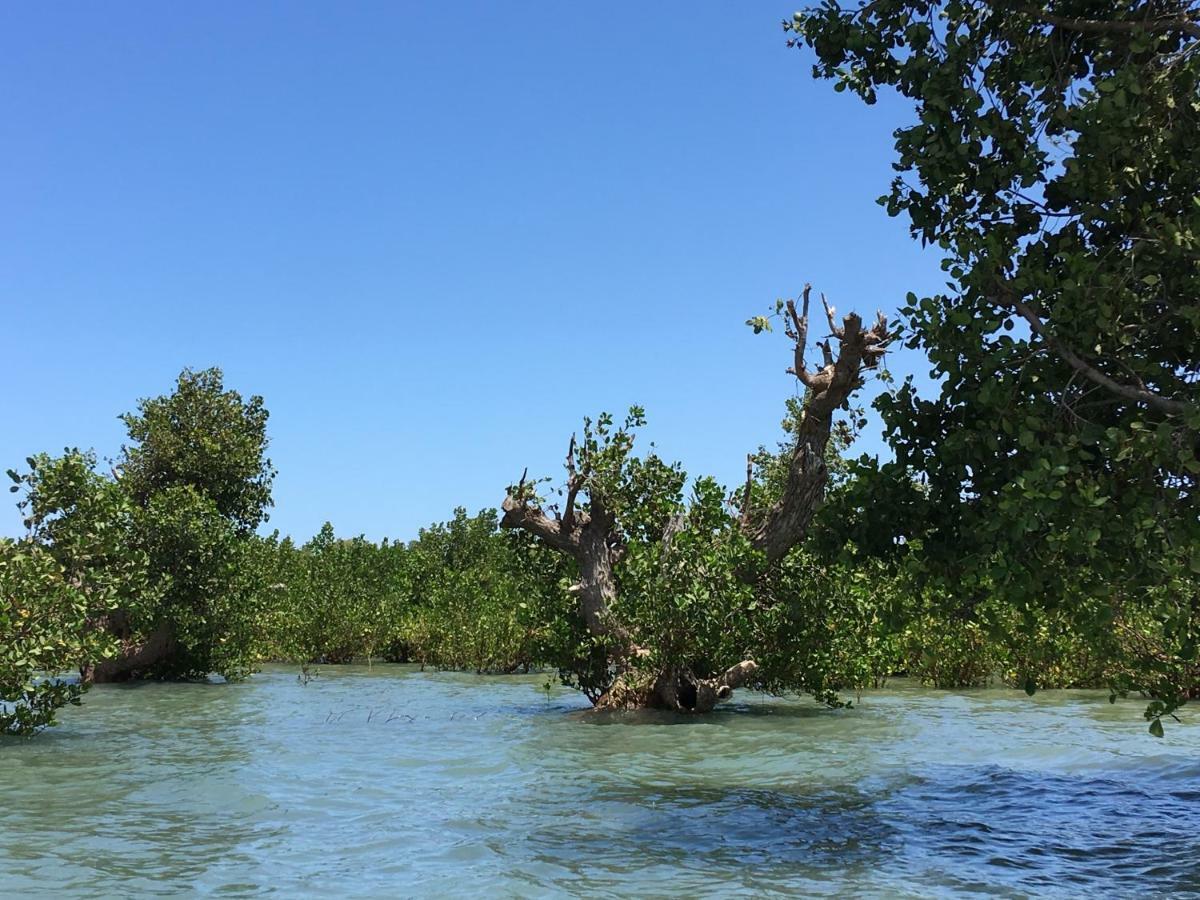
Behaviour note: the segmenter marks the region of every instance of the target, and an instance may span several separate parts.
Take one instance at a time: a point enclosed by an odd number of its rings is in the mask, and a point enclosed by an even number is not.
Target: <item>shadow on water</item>
[[[930,896],[970,892],[1008,896],[1137,896],[1149,892],[1200,896],[1200,764],[1186,750],[1196,742],[1194,729],[1176,733],[1173,753],[1144,735],[1129,707],[1116,716],[1107,702],[1083,695],[1044,696],[1036,705],[1000,691],[969,696],[906,690],[882,696],[854,711],[836,712],[813,705],[775,703],[727,709],[710,718],[656,712],[574,713],[570,722],[604,728],[554,728],[543,745],[541,781],[532,792],[543,797],[569,783],[576,790],[567,816],[550,816],[529,833],[528,850],[557,880],[579,877],[621,893],[638,885],[637,865],[652,865],[669,874],[679,892],[706,890],[713,876],[745,893],[841,893]]]
[[[811,702],[806,705],[796,703],[788,705],[777,705],[768,703],[754,704],[725,704],[708,713],[700,714],[662,710],[598,710],[589,708],[573,710],[570,715],[574,721],[585,724],[599,725],[689,726],[710,728],[714,726],[736,726],[740,719],[770,718],[780,720],[805,720],[823,718],[836,715],[853,716],[853,710],[833,710]]]
[[[648,790],[635,787],[625,790],[599,789],[569,823],[559,822],[531,833],[530,841],[552,855],[558,851],[564,860],[586,858],[593,865],[627,860],[639,848],[651,848],[660,861],[704,856],[713,865],[769,864],[818,865],[823,854],[840,860],[840,864],[872,858],[896,838],[896,828],[876,813],[874,799],[854,789],[828,790],[799,794],[746,788],[680,788]],[[586,845],[586,857],[577,852]]]
[[[754,891],[792,890],[819,893],[832,888],[931,895],[969,891],[1002,894],[1135,896],[1144,893],[1200,893],[1200,810],[1196,802],[1200,773],[1193,769],[1177,790],[1132,785],[1123,779],[1032,775],[998,767],[950,767],[931,774],[863,788],[798,786],[794,791],[702,786],[649,789],[639,784],[599,787],[573,814],[548,822],[527,835],[528,852],[543,865],[593,878],[602,872],[618,886],[648,864],[684,873],[676,886],[702,888],[713,873],[734,874],[741,885]]]

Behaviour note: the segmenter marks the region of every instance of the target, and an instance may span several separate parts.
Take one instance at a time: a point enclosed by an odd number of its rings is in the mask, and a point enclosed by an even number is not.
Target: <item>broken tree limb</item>
[[[765,553],[769,566],[778,563],[790,549],[804,539],[813,516],[824,496],[828,473],[824,458],[832,427],[833,415],[863,383],[863,371],[876,367],[890,337],[886,318],[880,312],[871,328],[864,328],[861,317],[854,313],[846,315],[839,327],[834,320],[834,311],[823,294],[821,299],[831,328],[832,335],[822,346],[825,364],[819,372],[810,373],[804,363],[809,289],[806,284],[803,295],[803,312],[798,314],[793,300],[786,304],[791,323],[787,333],[795,342],[794,353],[795,365],[789,369],[808,389],[796,432],[796,437],[783,493],[773,506],[753,523],[743,520],[743,529],[754,546]]]

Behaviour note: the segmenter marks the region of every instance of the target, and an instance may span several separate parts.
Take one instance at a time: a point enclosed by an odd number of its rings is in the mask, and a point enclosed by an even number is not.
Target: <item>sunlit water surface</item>
[[[1200,894],[1200,725],[1171,725],[1162,741],[1147,735],[1137,701],[1110,703],[1101,692],[938,692],[905,685],[870,693],[850,712],[751,695],[707,718],[589,714],[574,693],[540,688],[546,677],[491,678],[380,666],[324,668],[309,684],[299,683],[295,669],[273,668],[240,685],[150,685],[98,688],[56,728],[30,741],[0,743],[0,896],[100,897],[274,894],[283,897],[872,895],[876,896]]]

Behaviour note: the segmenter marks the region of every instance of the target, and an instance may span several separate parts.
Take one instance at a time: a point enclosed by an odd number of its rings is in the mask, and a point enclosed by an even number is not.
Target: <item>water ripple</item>
[[[858,709],[833,713],[807,702],[751,697],[711,717],[586,713],[577,694],[540,690],[544,677],[483,678],[381,666],[324,669],[315,681],[302,686],[291,669],[275,668],[241,685],[147,685],[98,689],[57,729],[29,742],[0,744],[0,896],[564,896],[1081,896],[1200,895],[1200,727],[1175,725],[1161,742],[1147,736],[1135,702],[1110,705],[1104,693],[935,692],[904,685],[867,695]]]

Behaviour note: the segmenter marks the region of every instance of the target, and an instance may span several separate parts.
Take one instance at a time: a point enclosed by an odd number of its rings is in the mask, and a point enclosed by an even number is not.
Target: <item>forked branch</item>
[[[875,368],[886,351],[889,335],[887,320],[880,312],[871,328],[864,328],[861,317],[854,313],[846,315],[839,326],[835,318],[835,311],[822,293],[821,299],[832,334],[820,343],[824,364],[818,372],[810,372],[804,363],[808,326],[808,308],[810,287],[806,284],[802,296],[802,312],[797,312],[795,303],[789,300],[786,305],[790,321],[786,334],[794,340],[794,365],[787,370],[801,381],[807,389],[783,494],[764,515],[751,522],[743,506],[741,526],[753,545],[765,552],[769,564],[777,563],[791,548],[804,539],[813,516],[823,497],[828,474],[824,458],[831,430],[833,414],[863,382],[863,370]]]
[[[794,362],[792,367],[786,370],[807,385],[809,377],[805,362],[805,352],[807,340],[809,304],[811,284],[806,284],[803,289],[802,296],[802,312],[798,313],[794,301],[789,298],[786,303],[786,308],[790,321],[785,330],[787,334],[794,342]]]

